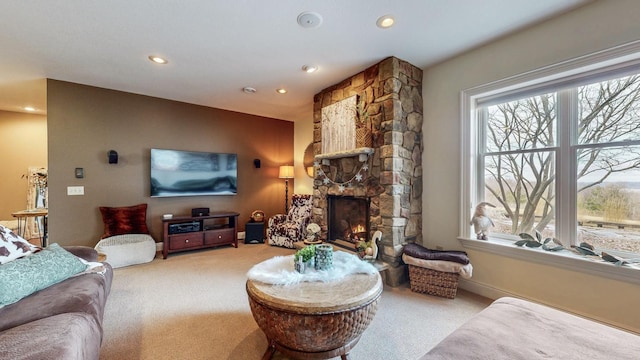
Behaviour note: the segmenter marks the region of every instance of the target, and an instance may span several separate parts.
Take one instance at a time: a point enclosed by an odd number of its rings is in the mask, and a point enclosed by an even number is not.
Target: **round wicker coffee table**
[[[382,281],[378,273],[372,274],[351,274],[340,280],[331,282],[305,282],[293,285],[273,285],[247,279],[246,288],[253,317],[266,336],[269,344],[262,360],[270,359],[276,350],[287,356],[300,359],[329,359],[340,355],[342,359],[348,359],[348,353],[355,346],[375,315],[379,299],[383,289]]]

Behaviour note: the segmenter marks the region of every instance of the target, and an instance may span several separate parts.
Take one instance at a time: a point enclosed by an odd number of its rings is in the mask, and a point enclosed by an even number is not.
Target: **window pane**
[[[551,93],[504,103],[487,107],[487,127],[486,152],[493,152],[551,147],[556,145],[556,95]]]
[[[640,139],[640,74],[584,86],[578,88],[578,110],[579,114],[578,133],[578,144],[591,144]]]
[[[603,249],[626,251],[640,253],[640,146],[628,146],[602,149],[582,149],[578,151],[578,172],[579,176],[577,200],[578,242],[587,242],[598,248]]]
[[[546,237],[555,237],[555,160],[553,151],[541,151],[522,154],[498,155],[486,156],[484,173],[486,194],[485,199],[497,207],[493,212],[495,227],[492,232],[512,234],[518,234],[524,232],[531,234],[536,230],[541,232]]]

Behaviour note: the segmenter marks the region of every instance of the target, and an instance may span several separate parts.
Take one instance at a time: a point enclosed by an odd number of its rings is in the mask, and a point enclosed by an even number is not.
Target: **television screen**
[[[151,149],[151,169],[150,173],[151,181],[151,197],[188,196],[211,195],[237,195],[237,154],[201,152],[159,149]]]

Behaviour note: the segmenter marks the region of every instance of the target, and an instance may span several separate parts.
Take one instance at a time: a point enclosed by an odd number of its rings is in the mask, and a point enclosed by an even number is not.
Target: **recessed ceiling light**
[[[153,55],[148,56],[149,60],[155,63],[160,64],[167,64],[168,62],[166,59],[159,56]]]
[[[302,70],[308,73],[312,73],[318,70],[318,67],[314,65],[304,65],[302,68]]]
[[[245,87],[241,90],[244,90],[242,91],[248,94],[253,94],[257,92],[257,90],[255,88],[251,87]]]
[[[377,26],[384,29],[391,27],[394,23],[395,21],[392,15],[385,15],[378,18],[378,19],[376,23]]]
[[[36,110],[34,107],[30,106],[25,106],[23,109],[26,111],[32,112]]]
[[[280,94],[286,94],[287,92],[287,90],[283,88],[278,88],[280,89],[276,89],[276,93],[277,92]]]

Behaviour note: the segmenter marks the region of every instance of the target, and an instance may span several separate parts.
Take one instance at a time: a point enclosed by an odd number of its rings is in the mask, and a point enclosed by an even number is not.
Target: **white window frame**
[[[511,241],[493,237],[488,241],[476,240],[471,237],[470,222],[473,206],[477,201],[479,190],[484,186],[482,177],[477,174],[477,161],[479,161],[477,134],[480,130],[477,107],[477,101],[506,96],[512,94],[548,88],[555,90],[553,85],[590,78],[597,78],[600,74],[624,70],[629,67],[640,65],[640,40],[594,53],[461,91],[461,162],[459,232],[459,238],[464,247],[497,254],[612,278],[619,280],[640,284],[638,269],[630,267],[621,267],[589,260],[565,251],[556,253],[517,247]],[[570,224],[576,224],[576,214],[558,211],[556,215],[557,235],[560,239],[567,238],[572,229]],[[575,203],[576,197],[575,191],[570,191],[571,186],[558,186],[560,190],[557,194],[556,203]],[[571,137],[569,124],[558,123],[558,137],[562,136],[566,139]],[[567,169],[558,169],[557,180],[571,178],[575,181],[575,169],[569,177],[559,172]],[[575,168],[575,157],[561,159]],[[566,157],[571,153],[567,148],[558,153]],[[559,146],[570,147],[571,143],[563,140]],[[558,109],[558,111],[571,111],[571,109]]]

